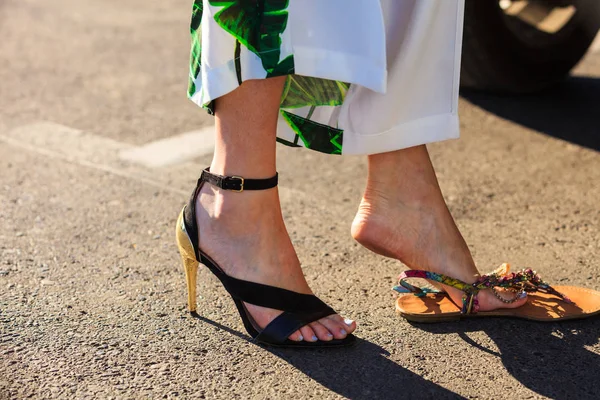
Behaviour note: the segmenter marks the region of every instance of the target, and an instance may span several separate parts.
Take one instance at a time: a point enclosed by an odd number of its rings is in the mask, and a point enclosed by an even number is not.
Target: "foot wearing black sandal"
[[[244,179],[242,194],[235,191],[241,189],[242,180],[234,177],[221,181],[205,171],[203,178],[213,179],[199,187],[185,211],[186,233],[191,239],[199,237],[199,259],[219,277],[236,302],[245,325],[250,335],[268,344],[321,346],[350,344],[354,338],[350,333],[356,329],[356,324],[342,318],[313,295],[302,273],[299,262],[284,225],[279,204],[278,193],[273,181]],[[186,239],[177,227],[178,233],[185,245]],[[252,184],[258,185],[262,190],[252,190]],[[247,281],[238,285],[231,282]],[[261,283],[260,287],[248,282]],[[189,300],[195,307],[195,299]]]

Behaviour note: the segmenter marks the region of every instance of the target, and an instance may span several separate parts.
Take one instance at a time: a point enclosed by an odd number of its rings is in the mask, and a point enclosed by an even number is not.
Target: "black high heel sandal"
[[[289,340],[288,336],[303,326],[335,313],[333,309],[313,295],[303,294],[280,288],[237,279],[226,274],[208,255],[198,248],[198,229],[196,219],[195,203],[200,190],[205,182],[226,190],[241,192],[245,190],[263,190],[277,187],[278,175],[265,179],[247,179],[237,176],[222,176],[210,173],[208,168],[203,171],[189,202],[183,209],[179,216],[176,228],[176,237],[185,270],[188,292],[188,308],[191,313],[196,313],[196,279],[199,262],[203,264],[217,277],[234,300],[248,334],[257,342],[270,345],[289,347],[338,347],[350,345],[355,342],[355,337],[349,333],[346,338],[312,342]],[[269,308],[284,311],[263,329],[259,328],[244,306],[243,302]]]

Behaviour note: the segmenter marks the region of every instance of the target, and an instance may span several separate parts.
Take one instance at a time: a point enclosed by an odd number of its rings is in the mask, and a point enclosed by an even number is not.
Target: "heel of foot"
[[[357,214],[351,226],[351,237],[364,247],[378,254],[386,257],[400,259],[399,255],[394,248],[393,244],[388,243],[393,235],[387,232],[384,226],[378,223],[372,218]]]

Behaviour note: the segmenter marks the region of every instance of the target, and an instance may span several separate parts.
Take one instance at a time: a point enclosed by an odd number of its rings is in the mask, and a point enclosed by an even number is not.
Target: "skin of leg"
[[[352,235],[361,244],[379,254],[400,260],[411,269],[421,269],[444,274],[471,284],[480,276],[468,247],[453,219],[442,195],[426,146],[422,145],[396,151],[372,155],[368,157],[368,176],[366,188],[359,209],[352,226]],[[480,310],[487,311],[503,307],[518,307],[526,302],[526,297],[510,304],[505,304],[498,299],[487,289],[479,294]],[[456,289],[443,286],[455,303],[460,304],[463,293]]]
[[[241,193],[222,190],[207,184],[202,188],[196,204],[200,248],[212,257],[228,274],[237,278],[284,288],[302,293],[312,294],[302,273],[300,265],[283,221],[277,188],[260,191],[245,191]],[[215,101],[216,135],[215,151],[211,166],[211,172],[222,175],[233,175],[256,179],[272,177],[276,172],[276,128],[280,99],[286,77],[280,77],[261,80],[248,80],[237,89]],[[356,324],[337,315],[322,319],[302,328],[291,335],[289,339],[310,341],[340,339],[356,329]],[[281,312],[247,304],[247,309],[260,328],[264,327]]]

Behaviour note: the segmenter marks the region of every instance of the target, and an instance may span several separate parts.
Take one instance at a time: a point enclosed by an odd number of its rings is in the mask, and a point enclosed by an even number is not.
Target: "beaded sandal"
[[[509,264],[504,264],[494,272],[481,276],[474,284],[468,284],[456,279],[428,271],[409,270],[402,273],[399,278],[399,284],[392,289],[402,294],[411,293],[415,296],[401,296],[397,299],[396,308],[400,315],[410,321],[419,322],[440,322],[453,321],[468,317],[509,317],[540,321],[552,321],[584,318],[600,314],[600,292],[580,287],[562,286],[553,287],[543,281],[535,271],[527,269],[514,273],[509,272],[510,268]],[[512,303],[528,295],[527,304],[517,308],[480,312],[477,298],[478,292],[485,289],[491,289],[495,296],[506,303]],[[465,293],[460,309],[445,292],[415,286],[406,281],[410,278],[419,278],[431,280],[463,291]],[[501,296],[496,288],[502,288],[503,292],[513,292],[514,298],[507,300]]]

